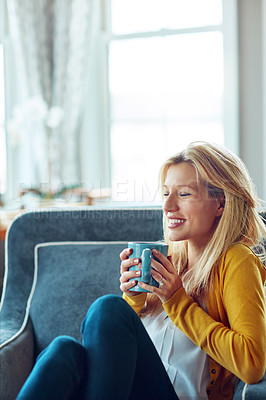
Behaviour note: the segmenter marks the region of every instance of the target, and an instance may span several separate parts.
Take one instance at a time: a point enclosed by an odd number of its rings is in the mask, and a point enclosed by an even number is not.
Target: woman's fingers
[[[136,278],[137,278],[141,276],[141,271],[139,270],[135,270],[131,271],[127,271],[122,274],[120,278],[120,289],[123,293],[124,292],[129,295],[133,295],[136,293],[128,292],[128,291],[137,284],[137,280],[133,279]]]
[[[132,249],[128,248],[124,249],[120,254],[120,258],[122,261],[128,259],[129,255],[132,253]]]
[[[141,271],[139,270],[135,271],[128,271],[123,273],[120,278],[120,282],[123,283],[128,282],[130,278],[131,279],[136,278],[136,277],[140,277],[141,275]]]
[[[121,262],[121,266],[120,270],[121,274],[122,274],[127,271],[128,271],[129,268],[133,266],[136,266],[140,264],[140,260],[136,258],[130,258],[128,259],[127,259]]]
[[[140,266],[141,261],[139,260],[141,259],[133,258],[129,258],[130,254],[132,253],[132,249],[124,249],[120,254],[121,261],[121,265],[120,272],[121,273],[120,280],[120,290],[130,296],[137,294],[138,293],[128,291],[137,284],[137,280],[133,279],[141,276],[141,271],[139,268],[136,270],[129,270],[131,266],[132,267]]]
[[[120,254],[121,264],[120,273],[122,274],[126,271],[131,267],[140,263],[140,260],[135,258],[129,258],[130,254],[132,253],[132,249],[128,248],[125,248]]]
[[[161,273],[158,272],[154,269],[152,269],[151,272],[152,277],[159,283],[164,277]]]
[[[161,253],[157,251],[153,251],[153,255],[157,258],[158,261],[152,259],[152,269],[151,273],[154,279],[159,283],[159,287],[150,286],[144,283],[140,282],[138,284],[140,287],[153,293],[157,295],[163,303],[169,299],[182,285],[182,282],[178,274],[171,261],[171,258],[166,257]]]
[[[133,280],[132,281],[123,283],[120,284],[120,289],[123,293],[127,293],[125,294],[132,296],[130,295],[134,295],[137,293],[130,293],[129,290],[137,284],[137,281]]]
[[[171,256],[165,257],[162,253],[155,249],[152,252],[153,256],[157,258],[159,261],[164,267],[168,272],[172,273],[176,271],[171,261]]]
[[[159,281],[163,277],[165,278],[169,276],[173,272],[169,272],[165,265],[153,259],[152,258],[151,264],[152,268],[151,270],[151,274],[156,280],[159,279]]]

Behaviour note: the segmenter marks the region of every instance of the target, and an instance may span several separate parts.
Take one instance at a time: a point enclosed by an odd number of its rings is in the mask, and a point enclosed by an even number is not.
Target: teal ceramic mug
[[[157,287],[160,285],[151,275],[151,262],[152,258],[159,262],[159,260],[152,254],[152,250],[155,249],[159,251],[167,257],[168,251],[168,245],[164,243],[160,242],[129,242],[127,247],[132,249],[132,252],[129,258],[134,258],[141,259],[142,267],[142,273],[140,277],[136,277],[129,280],[134,280],[138,282],[141,281],[149,285]],[[135,286],[130,289],[131,291],[144,292],[148,292],[147,290],[140,288],[137,283]],[[137,265],[135,265],[131,267],[130,266],[129,270],[140,270],[140,267]]]

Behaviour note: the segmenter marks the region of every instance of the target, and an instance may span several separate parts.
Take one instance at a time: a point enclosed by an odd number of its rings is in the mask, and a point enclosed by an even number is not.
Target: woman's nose
[[[163,210],[166,212],[173,211],[175,211],[179,209],[178,202],[176,198],[176,196],[172,195],[168,195],[165,199],[163,206]]]

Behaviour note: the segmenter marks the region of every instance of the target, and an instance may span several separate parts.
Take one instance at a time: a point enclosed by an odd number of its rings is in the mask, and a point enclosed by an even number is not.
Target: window
[[[110,0],[107,27],[109,86],[109,126],[111,151],[113,192],[115,201],[139,201],[150,202],[157,201],[158,171],[163,161],[186,146],[190,141],[203,140],[224,144],[223,97],[224,84],[223,55],[223,17],[222,0]]]
[[[6,184],[7,186],[6,177],[6,149],[5,130],[4,126],[5,116],[5,107],[4,84],[4,56],[3,47],[0,43],[0,89],[1,87],[0,94],[0,194],[4,194],[6,191]]]

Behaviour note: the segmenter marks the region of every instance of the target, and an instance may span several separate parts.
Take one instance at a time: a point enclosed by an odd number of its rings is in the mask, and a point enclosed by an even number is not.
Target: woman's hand
[[[121,265],[120,271],[121,275],[120,280],[120,290],[128,296],[133,296],[139,294],[139,292],[129,291],[130,288],[134,287],[137,283],[134,279],[130,281],[128,280],[130,279],[141,276],[141,271],[129,271],[129,268],[137,265],[141,263],[140,259],[133,258],[129,258],[129,255],[133,252],[131,251],[133,250],[128,248],[123,250],[120,254],[120,259],[122,260]]]
[[[142,288],[147,290],[157,295],[160,299],[162,303],[166,302],[178,289],[182,287],[182,283],[181,279],[178,274],[171,261],[171,257],[166,257],[160,252],[156,250],[152,250],[153,254],[160,262],[155,261],[157,260],[152,259],[152,275],[155,280],[160,284],[158,288],[148,285],[142,282],[139,282],[138,285]]]

